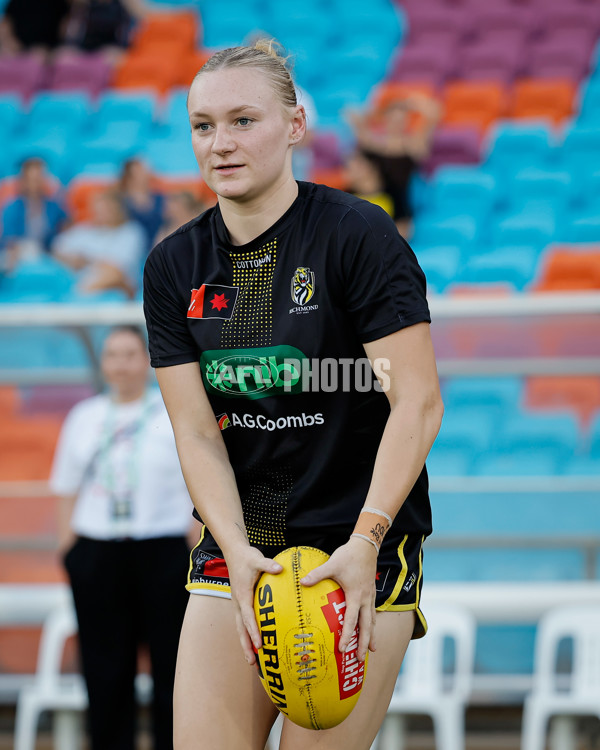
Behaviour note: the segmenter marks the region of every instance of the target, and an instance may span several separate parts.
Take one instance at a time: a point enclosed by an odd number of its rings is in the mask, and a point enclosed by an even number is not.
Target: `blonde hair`
[[[253,46],[244,46],[229,48],[216,52],[202,67],[195,76],[194,82],[201,74],[223,69],[241,67],[254,68],[263,72],[269,80],[276,94],[283,106],[291,108],[297,106],[297,99],[295,87],[288,63],[289,59],[280,54],[281,45],[273,39],[261,38],[256,41]]]

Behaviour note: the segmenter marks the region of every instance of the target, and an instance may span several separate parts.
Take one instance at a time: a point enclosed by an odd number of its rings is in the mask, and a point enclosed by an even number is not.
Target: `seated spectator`
[[[97,194],[92,201],[93,222],[76,224],[57,236],[52,247],[54,256],[70,268],[80,273],[78,285],[82,292],[94,292],[116,289],[124,291],[129,297],[133,297],[140,283],[141,269],[145,245],[144,232],[137,222],[129,220],[120,197],[116,191],[108,191]]]
[[[50,195],[48,177],[43,159],[29,158],[22,163],[17,183],[17,197],[5,205],[2,214],[2,232],[0,243],[2,250],[2,264],[5,270],[11,270],[21,260],[34,258],[49,250],[51,242],[58,231],[63,228],[67,220],[67,215],[59,202]]]
[[[345,178],[348,192],[353,193],[358,197],[369,201],[383,208],[390,216],[394,216],[394,204],[390,195],[385,192],[382,175],[376,163],[364,153],[358,150],[349,157],[345,165]]]
[[[69,10],[70,4],[69,0],[9,0],[4,10],[4,16],[0,20],[0,53],[8,55],[14,55],[26,51],[39,52],[45,55],[59,45],[63,36],[64,26]]]
[[[65,38],[66,43],[87,52],[103,52],[107,58],[114,62],[118,61],[129,42],[130,33],[135,22],[145,17],[153,8],[153,4],[142,0],[71,0],[72,8],[69,18]]]
[[[164,215],[165,220],[159,229],[154,239],[154,244],[157,244],[180,227],[193,219],[208,208],[204,204],[197,200],[191,192],[187,191],[178,191],[167,195],[165,200]]]
[[[144,230],[146,237],[146,254],[151,249],[153,241],[163,221],[164,203],[164,197],[152,189],[152,176],[147,166],[143,160],[136,158],[126,160],[123,166],[119,184],[125,207],[130,218],[138,222]]]
[[[378,164],[383,178],[385,190],[391,196],[394,203],[394,218],[400,234],[408,239],[412,233],[412,209],[409,190],[411,179],[421,164],[430,154],[434,132],[441,115],[440,105],[434,100],[425,95],[416,93],[390,102],[380,114],[378,119],[361,112],[347,112],[347,119],[353,128],[358,147]]]

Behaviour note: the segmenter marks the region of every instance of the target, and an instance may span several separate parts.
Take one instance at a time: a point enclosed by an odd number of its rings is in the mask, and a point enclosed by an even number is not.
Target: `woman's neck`
[[[132,403],[141,399],[144,395],[146,389],[144,385],[142,388],[137,387],[128,389],[115,390],[111,392],[111,400],[117,404],[123,404]]]
[[[259,236],[275,223],[290,207],[298,196],[298,186],[292,175],[282,183],[275,185],[266,193],[257,198],[242,202],[219,197],[219,205],[224,222],[233,245],[244,245]]]

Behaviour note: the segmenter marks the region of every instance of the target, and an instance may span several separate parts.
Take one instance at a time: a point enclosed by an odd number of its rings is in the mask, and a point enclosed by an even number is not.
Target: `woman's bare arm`
[[[221,433],[205,392],[198,363],[188,363],[169,367],[156,368],[156,375],[173,428],[182,471],[194,506],[224,554],[229,570],[233,599],[238,608],[238,629],[247,660],[252,663],[255,659],[250,640],[258,648],[261,642],[253,611],[253,588],[261,571],[280,572],[281,566],[264,556],[248,542],[240,499],[234,474]]]

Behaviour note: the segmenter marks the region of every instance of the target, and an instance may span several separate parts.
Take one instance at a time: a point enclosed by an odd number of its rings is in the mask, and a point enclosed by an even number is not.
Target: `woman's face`
[[[287,110],[283,107],[267,77],[260,70],[247,68],[217,70],[200,75],[192,85],[189,96],[188,106],[192,135],[192,145],[202,176],[211,189],[221,197],[241,202],[259,198],[275,190],[291,177],[291,145],[300,141],[304,134],[305,125],[303,109]]]
[[[111,389],[121,395],[143,389],[147,380],[149,364],[147,352],[141,340],[131,332],[123,331],[117,331],[108,336],[104,345],[101,358],[101,367],[104,380]]]

